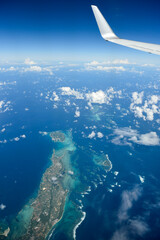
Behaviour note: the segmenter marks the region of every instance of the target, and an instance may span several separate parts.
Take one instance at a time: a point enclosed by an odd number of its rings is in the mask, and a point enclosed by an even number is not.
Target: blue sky
[[[122,0],[80,0],[82,1],[72,0],[67,1],[63,0],[54,1],[48,0],[33,0],[13,1],[8,0],[0,2],[0,51],[1,61],[6,60],[14,61],[18,60],[22,60],[29,56],[32,60],[47,61],[55,60],[62,61],[83,61],[96,60],[101,61],[118,58],[127,58],[131,61],[154,62],[159,62],[159,56],[153,55],[105,42],[100,35],[90,6],[93,4],[97,5],[102,12],[117,35],[127,39],[160,44],[160,32],[159,28],[160,22],[160,3],[157,1],[132,0],[128,1]]]

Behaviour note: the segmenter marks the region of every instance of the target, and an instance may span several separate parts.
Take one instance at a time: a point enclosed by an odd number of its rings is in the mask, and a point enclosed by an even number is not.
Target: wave
[[[76,240],[76,231],[83,221],[85,220],[86,216],[86,212],[82,212],[82,216],[80,222],[74,227],[73,232],[73,239]]]

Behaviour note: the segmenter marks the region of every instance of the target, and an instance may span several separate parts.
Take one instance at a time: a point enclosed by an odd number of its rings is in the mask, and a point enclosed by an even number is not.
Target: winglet
[[[116,39],[118,38],[114,33],[105,19],[97,7],[98,6],[91,5],[96,21],[100,31],[102,37],[106,40]]]

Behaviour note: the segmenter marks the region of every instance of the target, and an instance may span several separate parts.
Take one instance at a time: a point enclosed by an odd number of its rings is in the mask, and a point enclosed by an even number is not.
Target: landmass
[[[112,168],[112,164],[107,153],[106,155],[103,154],[99,156],[98,155],[94,155],[93,158],[94,161],[97,165],[102,166],[104,167],[106,171],[110,171]]]
[[[71,152],[75,150],[74,145],[71,147],[68,143],[69,140],[72,144],[71,134],[66,135],[59,131],[49,133],[49,135],[53,141],[64,145],[62,145],[60,150],[54,150],[51,159],[51,164],[49,168],[47,168],[43,175],[38,192],[37,197],[34,199],[21,210],[12,224],[11,231],[7,238],[8,230],[2,234],[7,237],[4,239],[23,240],[44,240],[55,225],[62,218],[64,209],[65,203],[66,198],[69,191],[69,179],[73,178],[70,173],[72,169],[69,169],[69,162]],[[70,147],[68,151],[68,146]],[[64,183],[67,181],[67,184]]]
[[[9,227],[2,232],[0,232],[0,239],[5,239],[5,237],[7,237],[10,231],[10,228]]]
[[[65,141],[65,137],[63,133],[59,131],[54,131],[56,132],[52,132],[51,131],[50,136],[52,139],[52,141],[57,142],[64,142]]]

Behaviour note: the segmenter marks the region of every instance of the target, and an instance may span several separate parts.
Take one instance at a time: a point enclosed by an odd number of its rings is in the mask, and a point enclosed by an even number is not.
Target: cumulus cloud
[[[87,63],[86,64],[86,65],[91,66],[96,66],[101,64],[103,63],[99,63],[99,62],[94,60],[94,61]]]
[[[144,92],[139,93],[137,92],[133,92],[132,95],[132,97],[134,104],[141,104],[143,99]]]
[[[0,86],[11,85],[16,85],[16,81],[9,82],[3,81],[5,82],[0,82]]]
[[[54,99],[53,100],[55,101],[59,101],[60,100],[58,96],[54,90],[53,94],[52,94]]]
[[[0,210],[3,210],[7,207],[3,204],[4,203],[0,204]]]
[[[96,136],[95,132],[93,130],[88,136],[88,138],[92,139],[93,138]]]
[[[16,68],[12,66],[9,68],[8,67],[8,71],[16,71]]]
[[[109,89],[105,91],[99,90],[95,92],[90,92],[85,95],[87,100],[89,101],[89,105],[93,104],[92,103],[102,104],[106,103],[104,104],[109,104],[110,102],[114,97],[116,94],[119,98],[122,93],[121,91],[115,91],[111,86]]]
[[[34,65],[36,63],[34,61],[29,58],[26,58],[24,62],[26,65]]]
[[[5,112],[11,110],[11,103],[12,102],[8,101],[1,100],[0,103],[0,112]]]
[[[59,89],[63,92],[61,93],[62,95],[75,96],[77,100],[78,99],[84,99],[84,98],[83,94],[78,91],[74,90],[76,89],[72,89],[69,87],[62,87]]]
[[[39,66],[31,66],[28,68],[24,68],[24,72],[29,72],[27,71],[34,72],[41,72],[42,70],[43,69]]]
[[[94,103],[100,103],[98,104],[108,103],[107,95],[101,90],[100,90],[96,92],[87,93],[86,96],[87,100],[89,100],[89,102]]]
[[[133,92],[132,95],[132,103],[130,105],[130,109],[133,113],[134,111],[135,116],[139,118],[143,118],[143,120],[147,120],[152,121],[154,120],[154,114],[160,114],[160,110],[158,105],[157,107],[157,105],[160,99],[160,97],[156,95],[152,95],[147,101],[146,99],[143,105],[143,98],[144,94],[143,92],[139,93],[137,92]]]
[[[100,132],[98,132],[97,135],[98,138],[103,138],[104,135]]]
[[[26,135],[24,134],[19,136],[22,138],[26,138]]]
[[[26,135],[24,134],[20,135],[19,137],[15,137],[9,140],[12,142],[15,141],[17,142],[21,139],[25,139],[26,137]]]
[[[144,183],[145,179],[145,177],[140,175],[138,175],[141,183]]]
[[[152,95],[149,101],[148,100],[148,104],[157,104],[159,100],[159,97],[156,95]]]
[[[77,107],[75,113],[75,117],[80,117],[80,114],[79,107]]]
[[[112,143],[116,144],[117,145],[131,145],[131,143],[134,143],[147,146],[156,146],[160,145],[160,139],[156,132],[151,132],[143,134],[139,134],[137,130],[134,130],[130,128],[125,128],[115,129],[114,132],[115,137],[112,139]]]
[[[103,66],[97,65],[99,66],[95,65],[90,66],[92,65],[90,65],[85,68],[85,69],[89,71],[107,71],[105,72],[115,71],[119,72],[120,71],[125,71],[126,69],[122,66]]]
[[[21,139],[18,137],[16,137],[12,140],[19,141]]]
[[[1,132],[5,132],[6,129],[4,128],[2,128]]]
[[[2,99],[0,102],[0,109],[3,107],[4,103],[4,101]]]
[[[92,108],[92,103],[103,104],[109,104],[112,99],[116,96],[116,97],[120,98],[120,97],[122,93],[121,91],[116,91],[111,87],[108,89],[104,91],[101,90],[89,92],[84,93],[86,92],[81,93],[83,92],[73,89],[75,88],[71,89],[70,87],[62,87],[60,88],[61,92],[61,95],[68,96],[73,96],[77,99],[84,99],[88,101],[88,105]]]
[[[112,61],[112,64],[130,64],[128,60],[129,59],[116,59]]]
[[[126,68],[124,68],[124,65],[126,65],[130,64],[128,60],[129,59],[115,59],[115,60],[103,62],[93,61],[85,64],[85,70],[90,71],[104,71],[109,72],[111,71],[122,72],[126,71]],[[123,66],[120,66],[121,65]]]
[[[15,71],[19,69],[18,67],[16,68],[13,66],[9,66],[11,67],[4,68],[6,67],[0,68],[0,71],[4,72]],[[13,84],[11,83],[6,83],[9,84]],[[3,86],[3,83],[2,84]],[[4,83],[4,85],[5,85],[5,84]]]
[[[115,65],[122,64],[126,65],[124,64],[130,64],[128,60],[129,59],[115,59],[115,60],[103,62],[99,62],[94,60],[94,61],[87,63],[84,65],[91,66],[96,66],[100,65],[101,66],[114,64]]]

